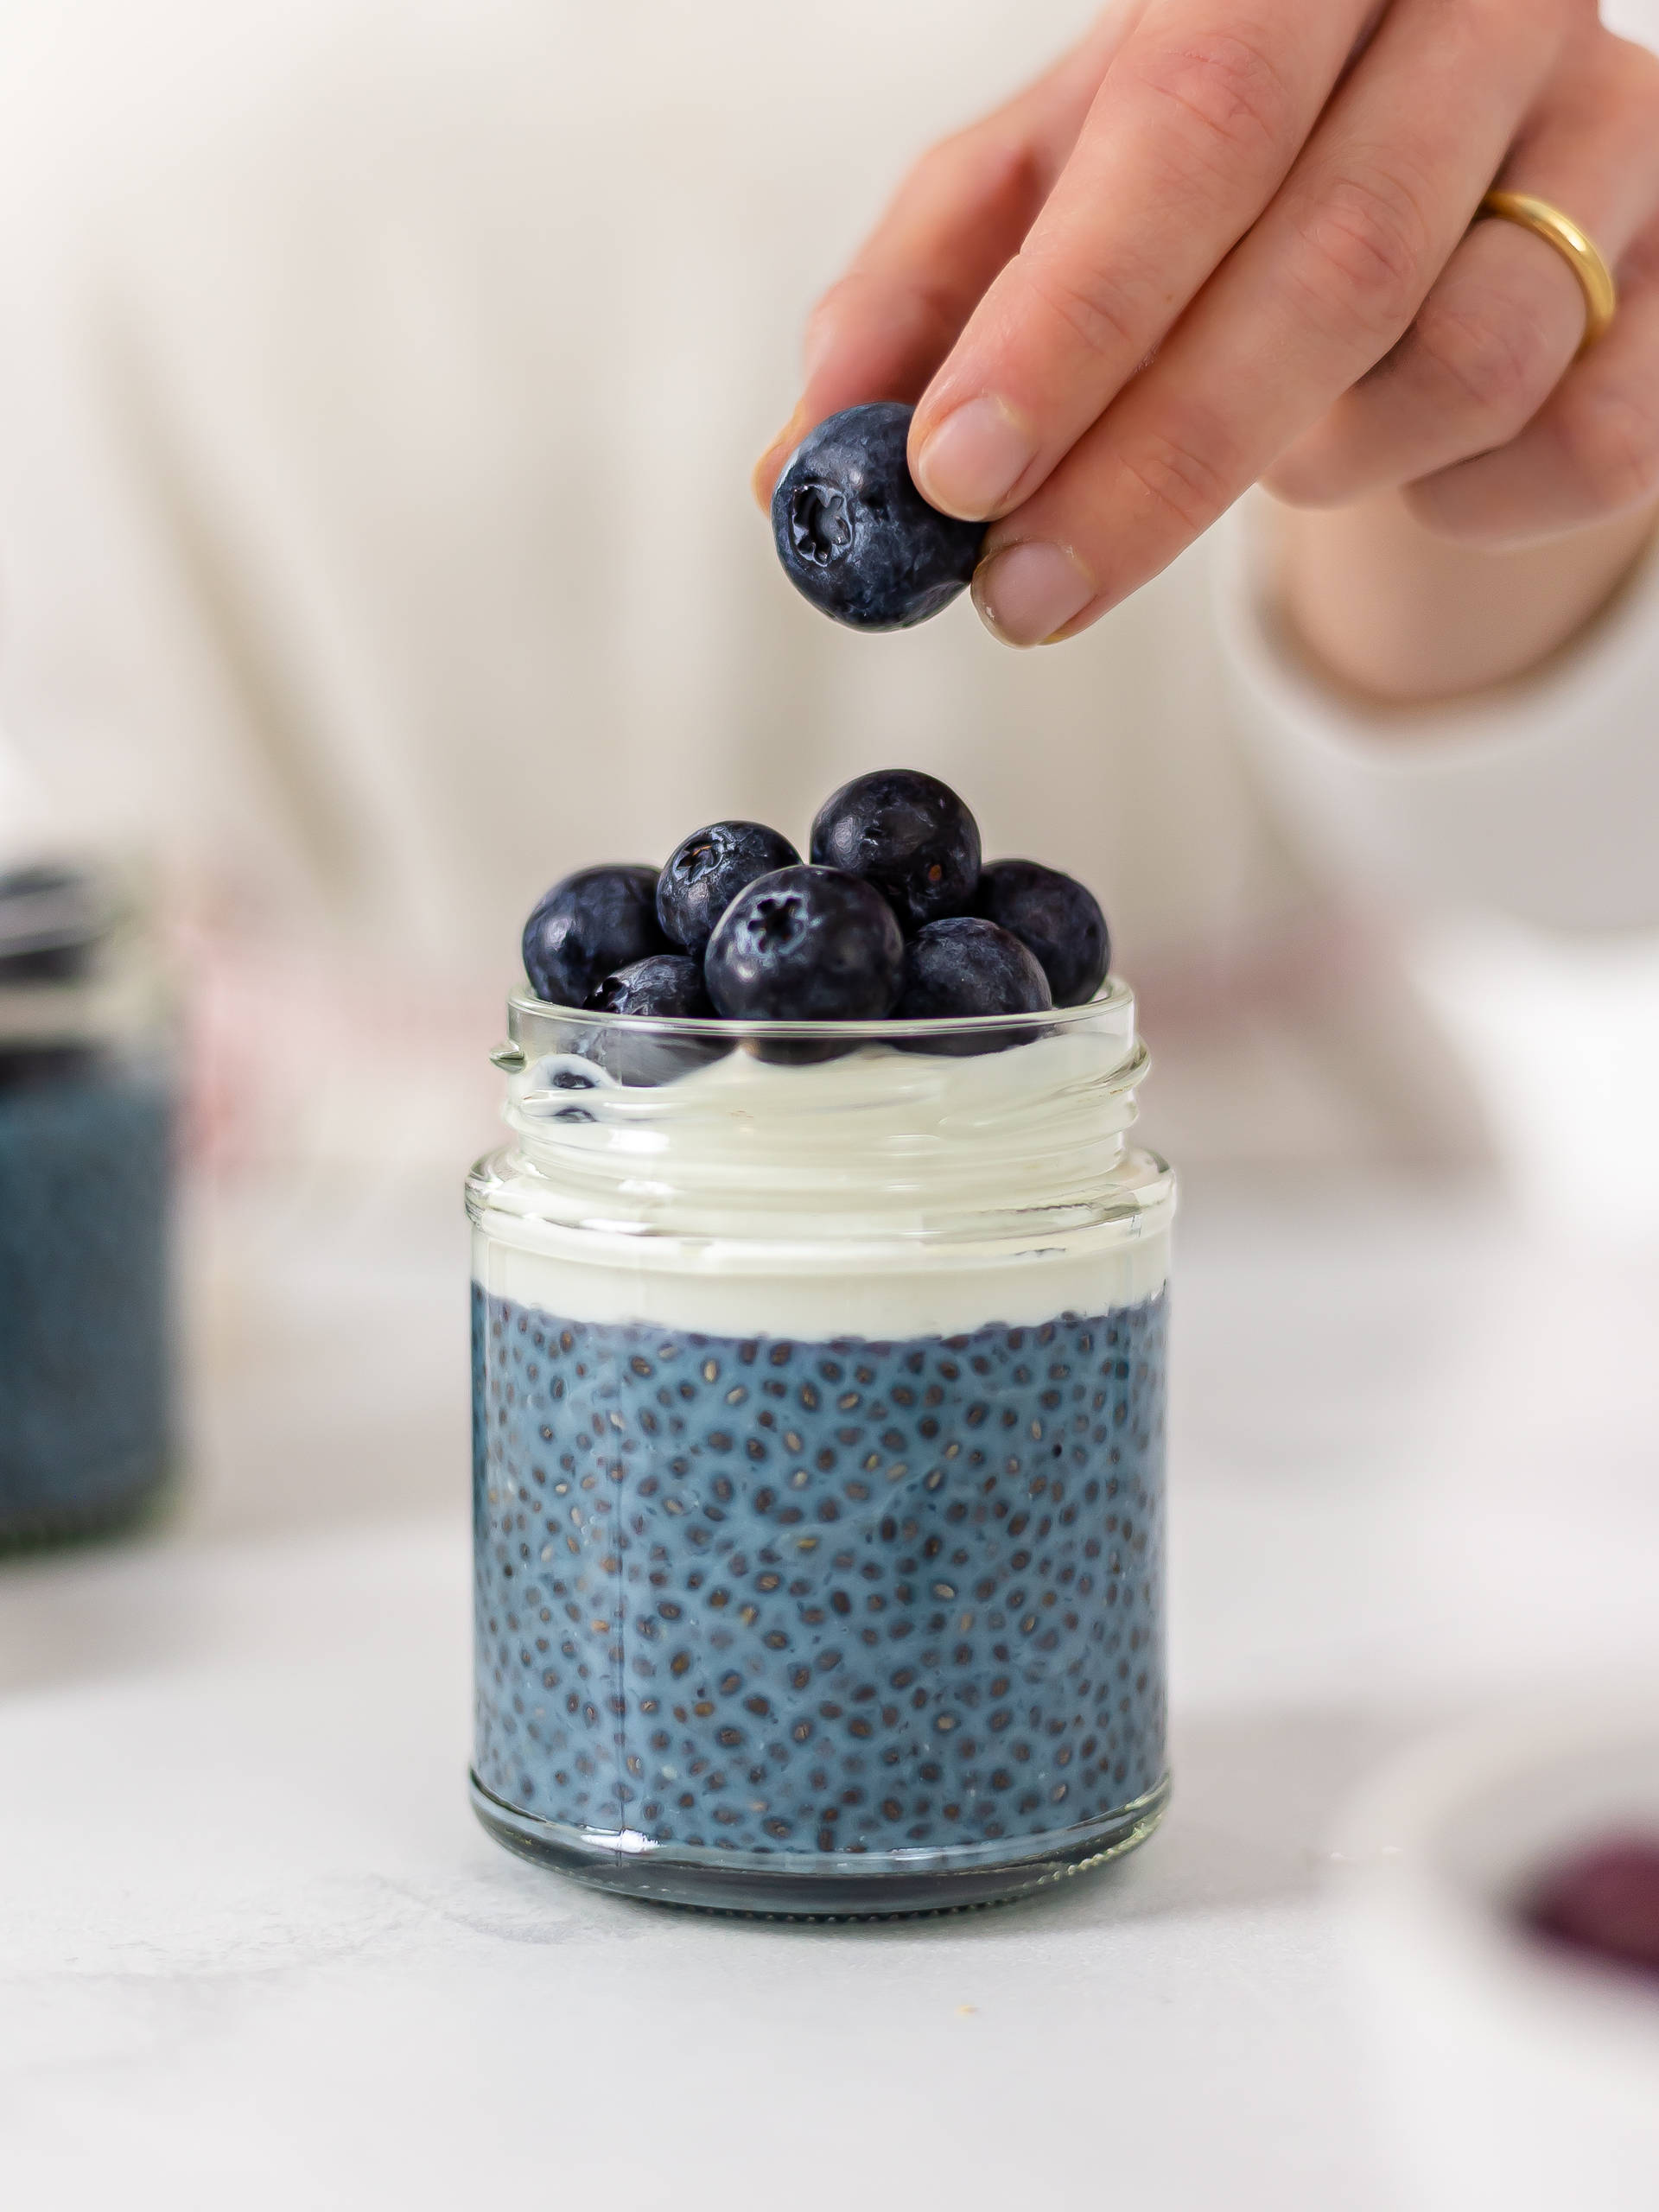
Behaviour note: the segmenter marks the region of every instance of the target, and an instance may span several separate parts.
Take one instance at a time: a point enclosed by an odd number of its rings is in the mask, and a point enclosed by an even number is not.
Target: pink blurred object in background
[[[1555,2212],[1570,2202],[1606,2212],[1652,2212],[1659,2172],[1659,1994],[1647,1974],[1608,1970],[1611,1949],[1649,1955],[1659,1832],[1659,1709],[1616,1690],[1554,1709],[1529,1707],[1433,1738],[1391,1763],[1363,1788],[1340,1825],[1333,1891],[1346,1916],[1373,2063],[1370,2076],[1395,2159],[1402,2207],[1412,2212]],[[1554,1941],[1537,1940],[1541,1913]]]
[[[1659,1832],[1612,1837],[1590,1845],[1548,1872],[1523,1905],[1522,1923],[1544,1939],[1574,1955],[1659,1977]]]

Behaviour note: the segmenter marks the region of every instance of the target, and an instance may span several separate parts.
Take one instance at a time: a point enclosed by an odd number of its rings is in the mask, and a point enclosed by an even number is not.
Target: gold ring
[[[1617,291],[1614,278],[1605,259],[1585,232],[1567,215],[1545,200],[1527,194],[1496,189],[1486,193],[1477,212],[1515,223],[1546,241],[1565,257],[1580,283],[1586,306],[1586,327],[1579,351],[1580,355],[1599,341],[1613,321],[1617,307]]]

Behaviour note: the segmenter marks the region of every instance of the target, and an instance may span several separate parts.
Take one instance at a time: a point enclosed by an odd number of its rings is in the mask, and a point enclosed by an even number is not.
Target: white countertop
[[[475,1827],[463,1793],[469,1713],[464,1236],[452,1205],[399,1204],[328,1229],[249,1211],[221,1224],[200,1281],[194,1496],[170,1533],[0,1572],[0,2190],[16,2212],[122,2207],[454,2207],[481,2190],[545,2206],[995,2208],[1044,2200],[1281,2212],[1383,2212],[1357,2030],[1328,1897],[1332,1813],[1377,1756],[1428,1723],[1497,1698],[1659,1673],[1659,1414],[1649,1385],[1659,1324],[1659,1253],[1604,1255],[1530,1241],[1491,1215],[1375,1191],[1308,1208],[1213,1201],[1190,1208],[1177,1268],[1172,1587],[1176,1800],[1160,1835],[1122,1866],[1028,1905],[953,1919],[821,1931],[705,1918],[598,1897],[511,1859]]]

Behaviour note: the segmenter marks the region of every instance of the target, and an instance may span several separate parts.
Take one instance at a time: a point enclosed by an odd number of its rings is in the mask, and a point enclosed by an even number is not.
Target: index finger
[[[1063,174],[1018,254],[995,277],[918,408],[909,444],[912,474],[926,498],[946,512],[974,520],[1001,515],[1030,496],[1122,389],[1277,191],[1339,77],[1372,10],[1365,0],[1152,0],[1114,55]]]
[[[988,532],[974,590],[982,612],[1007,641],[1023,643],[1071,635],[1169,563],[1400,339],[1455,250],[1522,118],[1531,111],[1559,54],[1566,10],[1551,0],[1396,0],[1364,66],[1327,112],[1270,210],[1227,261],[1151,366],[1085,435],[1033,499]]]
[[[875,399],[915,400],[950,351],[996,273],[1018,251],[1071,150],[1107,61],[1128,30],[1131,17],[1122,7],[1109,10],[1088,36],[1007,105],[932,148],[912,169],[846,274],[820,299],[809,321],[804,347],[805,385],[794,413],[755,466],[752,486],[765,508],[787,455],[809,429],[846,407]]]

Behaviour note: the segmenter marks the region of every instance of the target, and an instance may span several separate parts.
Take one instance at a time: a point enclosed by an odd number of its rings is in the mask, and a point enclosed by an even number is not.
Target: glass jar
[[[169,1318],[166,1256],[171,1082],[169,1042],[153,960],[117,879],[99,870],[43,863],[0,873],[0,1547],[87,1534],[131,1520],[154,1500],[170,1471]]]
[[[1146,1062],[1128,989],[1117,982],[1087,1007],[955,1023],[741,1024],[575,1014],[515,994],[502,1066],[512,1141],[472,1172],[477,1701],[473,1802],[486,1828],[510,1848],[593,1883],[682,1904],[814,1917],[932,1910],[1010,1897],[1101,1864],[1145,1839],[1165,1806],[1164,1504],[1166,1282],[1175,1181],[1165,1162],[1125,1142]]]

